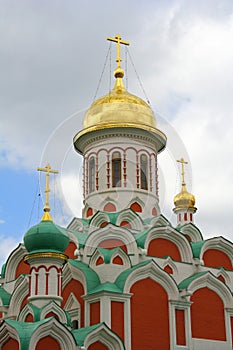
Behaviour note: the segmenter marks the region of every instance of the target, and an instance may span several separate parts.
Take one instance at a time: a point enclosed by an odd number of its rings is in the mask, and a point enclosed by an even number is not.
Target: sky
[[[123,39],[130,42],[127,57],[122,47],[122,65],[126,71],[125,83],[130,92],[150,101],[156,117],[158,128],[168,136],[167,147],[159,156],[160,206],[162,212],[174,226],[177,219],[172,211],[174,197],[180,190],[180,169],[176,160],[184,157],[189,163],[186,167],[187,190],[195,195],[197,211],[194,222],[200,229],[205,239],[220,235],[233,241],[233,210],[232,205],[233,183],[233,163],[232,159],[233,143],[233,0],[145,0],[125,1],[49,0],[0,0],[0,216],[0,265],[5,261],[10,251],[20,243],[29,227],[39,222],[43,214],[44,186],[44,176],[37,172],[37,168],[49,162],[54,169],[59,170],[59,175],[51,176],[51,193],[50,200],[54,222],[66,226],[74,216],[81,217],[82,203],[82,158],[73,150],[72,139],[81,128],[84,114],[95,98],[107,93],[114,80],[112,71],[115,67],[116,48],[105,39],[120,33]]]

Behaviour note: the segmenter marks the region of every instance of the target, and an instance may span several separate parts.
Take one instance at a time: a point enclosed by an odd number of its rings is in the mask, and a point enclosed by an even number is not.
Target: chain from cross
[[[56,174],[58,174],[58,171],[51,168],[50,164],[48,164],[43,168],[38,167],[37,170],[38,171],[45,172],[46,174],[46,178],[45,191],[44,189],[45,195],[45,202],[44,211],[50,212],[49,199],[49,194],[50,190],[49,185],[50,175],[51,173]]]
[[[187,162],[182,158],[179,160],[176,161],[182,164],[182,174],[181,172],[182,178],[182,185],[185,185],[184,174],[185,174],[184,167],[185,164],[188,164],[188,162]]]
[[[118,68],[120,68],[120,63],[122,60],[120,56],[120,46],[121,44],[126,45],[130,45],[130,43],[122,40],[120,35],[118,34],[114,37],[116,38],[108,37],[107,40],[114,42],[118,43],[117,44],[117,56],[116,60]]]

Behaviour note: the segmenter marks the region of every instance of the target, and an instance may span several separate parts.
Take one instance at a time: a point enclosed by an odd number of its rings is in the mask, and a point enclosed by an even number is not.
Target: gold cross
[[[130,45],[130,43],[125,41],[121,40],[121,36],[118,34],[114,37],[116,38],[108,37],[107,40],[112,41],[117,43],[117,56],[116,60],[118,68],[120,68],[120,63],[122,60],[120,56],[120,44],[126,45]]]
[[[185,174],[184,169],[184,164],[188,164],[188,162],[187,162],[182,158],[179,160],[176,161],[182,164],[182,174],[181,172],[182,178],[182,186],[183,186],[187,185],[185,184],[184,175]]]
[[[43,216],[42,220],[52,220],[49,213],[50,212],[49,197],[50,188],[49,187],[50,173],[58,174],[57,173],[59,172],[56,170],[51,169],[51,168],[50,164],[48,164],[43,168],[38,167],[37,170],[40,171],[45,172],[46,174],[46,183],[44,192],[45,192],[46,197],[44,209],[45,214],[47,213],[48,214]]]

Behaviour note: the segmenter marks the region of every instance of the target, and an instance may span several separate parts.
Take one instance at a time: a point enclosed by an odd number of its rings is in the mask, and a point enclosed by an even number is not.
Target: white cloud
[[[4,262],[5,263],[8,257],[12,250],[16,248],[16,247],[19,243],[12,237],[7,237],[4,235],[0,233],[0,242],[1,240],[0,248],[0,268]]]
[[[231,197],[233,166],[231,162],[233,146],[233,121],[232,117],[233,105],[232,93],[233,89],[233,4],[231,0],[183,1],[173,1],[152,1],[131,3],[126,1],[120,1],[119,6],[125,10],[121,12],[121,25],[119,29],[119,18],[112,15],[112,3],[107,1],[90,4],[82,1],[82,12],[79,11],[80,1],[74,1],[57,5],[53,1],[42,5],[35,2],[27,3],[14,1],[15,7],[4,5],[3,11],[5,15],[2,24],[2,38],[0,63],[3,68],[0,84],[1,106],[0,135],[0,165],[23,168],[36,168],[41,158],[41,163],[50,162],[53,167],[62,171],[61,183],[68,209],[64,207],[64,211],[79,215],[82,204],[82,185],[76,180],[81,178],[81,158],[72,150],[72,138],[81,127],[83,110],[68,118],[77,108],[85,109],[90,104],[98,82],[108,45],[104,39],[109,35],[115,35],[119,30],[125,39],[131,41],[130,51],[136,67],[148,95],[155,109],[164,118],[159,118],[161,129],[168,133],[168,150],[159,156],[161,168],[160,193],[167,215],[172,217],[172,204],[174,195],[179,189],[178,169],[175,161],[182,156],[187,157],[190,162],[187,172],[188,189],[195,194],[198,211],[195,218],[203,230],[204,235],[221,233],[231,235]],[[129,91],[143,96],[132,68],[129,67]],[[101,92],[105,93],[110,85],[106,71]],[[112,51],[112,67],[115,53]]]

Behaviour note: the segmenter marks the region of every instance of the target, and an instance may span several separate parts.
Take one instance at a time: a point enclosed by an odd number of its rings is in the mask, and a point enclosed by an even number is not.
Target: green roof
[[[6,291],[1,286],[0,288],[0,298],[2,301],[2,305],[4,306],[8,306],[10,302],[11,294]]]
[[[124,271],[119,275],[115,281],[115,284],[123,293],[124,287],[126,280],[131,273],[135,270],[150,263],[151,263],[152,259],[149,259],[136,265],[132,267],[131,268]]]
[[[200,241],[198,242],[190,242],[191,248],[193,253],[193,257],[196,258],[200,258],[200,254],[203,244],[204,246],[205,241]]]
[[[178,289],[180,290],[185,289],[187,290],[189,285],[190,285],[190,283],[201,276],[206,274],[207,273],[209,272],[207,271],[203,271],[205,272],[200,272],[192,275],[185,279],[178,285]]]
[[[24,236],[24,243],[26,248],[29,253],[41,251],[58,252],[58,253],[62,252],[63,253],[67,247],[69,242],[69,238],[66,232],[66,229],[54,224],[51,220],[44,220],[29,229]]]
[[[99,277],[96,272],[92,269],[86,264],[77,260],[71,259],[69,259],[69,263],[77,268],[82,271],[86,279],[87,291],[87,293],[91,292],[91,291],[99,285],[100,285],[100,281]]]
[[[77,239],[79,243],[79,248],[81,248],[85,246],[85,243],[88,237],[88,235],[82,232],[77,231],[69,229],[66,229],[66,232],[69,232],[73,234]]]
[[[105,323],[99,323],[88,327],[76,329],[71,331],[75,339],[77,345],[82,346],[84,343],[86,336],[94,330],[103,324]]]
[[[87,294],[92,294],[105,291],[109,292],[118,293],[122,293],[122,290],[116,286],[116,284],[108,282],[107,282],[105,283],[104,283],[100,285],[95,288],[89,293]]]
[[[112,256],[114,253],[116,251],[122,248],[104,249],[106,248],[97,248],[98,251],[102,254],[104,258],[104,262],[105,264],[109,264],[111,260]]]
[[[1,277],[4,278],[5,277],[6,265],[8,264],[4,263],[2,266],[1,271]]]
[[[152,228],[147,228],[145,231],[138,233],[134,235],[138,246],[142,248],[144,248],[145,242],[148,234],[151,229]]]
[[[52,319],[50,318],[46,318],[46,319],[36,322],[24,322],[13,320],[4,320],[4,322],[8,324],[13,328],[14,328],[19,336],[20,340],[20,349],[23,350],[30,350],[29,347],[30,340],[34,331],[41,325],[46,323],[50,321]]]

